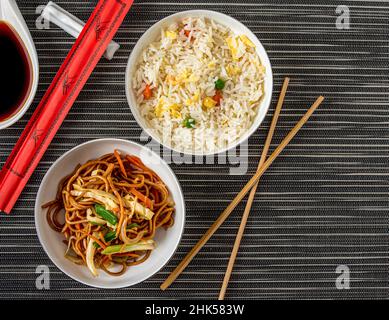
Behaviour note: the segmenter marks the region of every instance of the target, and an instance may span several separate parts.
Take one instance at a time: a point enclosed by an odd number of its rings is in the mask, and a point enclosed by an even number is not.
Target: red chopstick
[[[134,0],[100,0],[80,35],[77,39],[46,93],[31,118],[0,173],[0,211],[10,213],[25,186],[77,97],[121,24]]]

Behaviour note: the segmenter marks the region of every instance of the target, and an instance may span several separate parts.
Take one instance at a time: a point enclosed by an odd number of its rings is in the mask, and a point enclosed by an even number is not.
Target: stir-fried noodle
[[[123,155],[116,151],[78,166],[73,173],[63,179],[59,184],[56,199],[42,206],[47,209],[47,220],[51,228],[64,235],[67,246],[65,256],[75,263],[87,266],[93,275],[97,276],[99,268],[111,275],[121,275],[126,271],[127,267],[143,263],[150,255],[155,246],[153,238],[157,229],[161,227],[168,228],[173,225],[174,204],[169,195],[168,189],[157,174],[145,166],[139,158],[129,155]]]

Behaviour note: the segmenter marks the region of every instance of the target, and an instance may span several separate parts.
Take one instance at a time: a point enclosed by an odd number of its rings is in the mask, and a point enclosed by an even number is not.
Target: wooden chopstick
[[[247,222],[255,196],[259,181],[257,181],[254,185],[250,192],[246,206],[242,217],[241,222],[234,244],[230,257],[226,271],[221,289],[219,295],[219,300],[224,300],[225,295],[231,275],[237,255]],[[258,166],[257,171],[259,171],[264,163],[266,159],[271,143],[277,123],[279,117],[286,93],[290,79],[287,76],[284,80],[280,95],[277,104],[270,127],[261,156]]]
[[[269,157],[258,172],[250,179],[244,187],[222,213],[202,237],[181,262],[161,285],[160,287],[163,291],[170,286],[174,281],[185,269],[194,257],[231,213],[244,197],[251,189],[269,167],[307,121],[324,99],[324,96],[319,96],[303,117],[299,121],[283,140],[273,153]]]

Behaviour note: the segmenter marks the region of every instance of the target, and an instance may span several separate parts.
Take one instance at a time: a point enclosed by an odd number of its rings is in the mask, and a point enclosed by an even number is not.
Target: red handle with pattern
[[[93,70],[120,26],[134,0],[100,0],[80,35],[77,39],[46,93],[31,118],[0,173],[0,211],[10,213],[21,193],[69,111]]]

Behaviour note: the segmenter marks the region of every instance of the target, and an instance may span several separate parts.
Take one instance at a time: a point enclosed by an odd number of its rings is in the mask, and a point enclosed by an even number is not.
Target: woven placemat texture
[[[0,216],[0,298],[76,298],[154,299],[171,298],[217,298],[242,211],[242,204],[231,216],[168,291],[161,292],[159,285],[192,247],[255,171],[283,78],[289,76],[291,81],[272,146],[272,151],[319,94],[323,94],[327,99],[262,179],[236,263],[226,298],[260,299],[333,298],[388,298],[388,234],[389,80],[389,1],[278,0],[242,1],[136,1],[115,38],[121,45],[113,61],[101,60],[69,114],[24,191],[12,214]],[[95,138],[112,137],[128,139],[145,144],[141,137],[141,130],[131,113],[125,97],[125,69],[129,55],[137,40],[153,23],[173,13],[189,9],[211,9],[231,15],[251,29],[264,45],[272,62],[274,77],[274,94],[270,110],[262,126],[249,140],[248,172],[243,175],[229,175],[230,163],[171,165],[182,186],[187,205],[187,221],[184,235],[177,252],[165,268],[150,279],[134,287],[117,290],[102,290],[90,288],[74,281],[57,269],[44,252],[37,237],[34,222],[34,202],[40,182],[51,164],[66,151],[81,143]],[[40,84],[34,103],[24,117],[13,126],[0,132],[0,165],[3,165],[27,122],[74,42],[72,38],[53,25],[47,30],[37,28],[39,6],[46,4],[41,0],[19,0],[19,5],[34,38],[40,60]],[[60,5],[85,21],[98,1],[56,1]],[[47,265],[51,272],[50,290],[38,290],[35,285],[37,265]],[[350,289],[340,290],[336,288],[337,268],[340,264],[350,268]],[[350,11],[350,29],[336,29],[337,5],[346,5]]]

